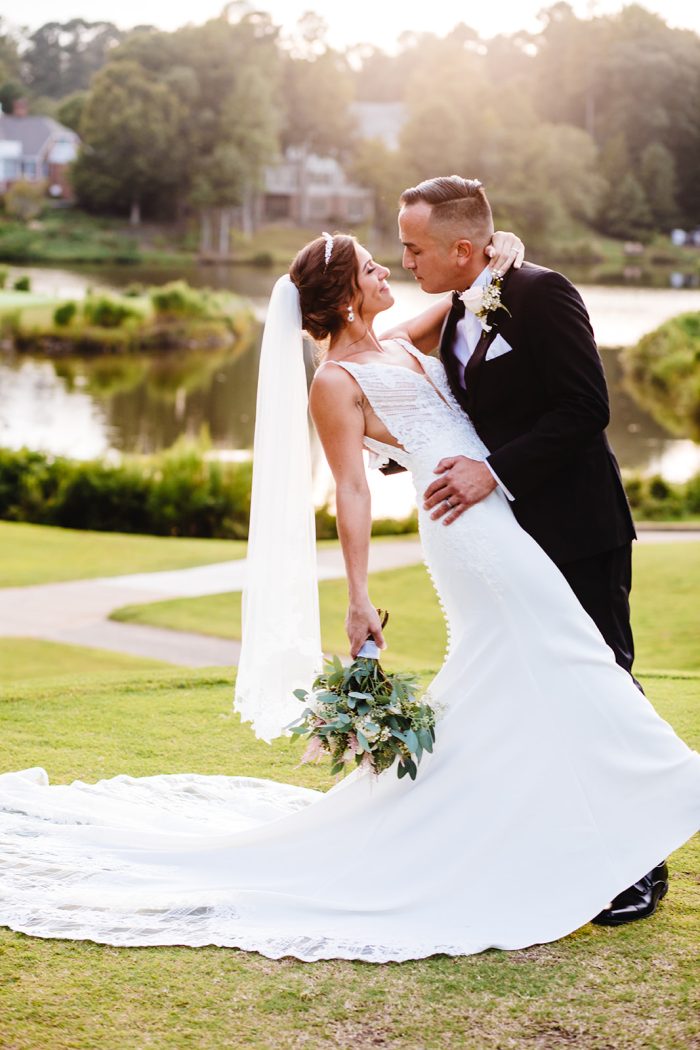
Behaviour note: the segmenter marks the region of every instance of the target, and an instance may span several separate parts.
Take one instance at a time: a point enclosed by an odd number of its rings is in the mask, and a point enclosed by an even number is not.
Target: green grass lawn
[[[696,839],[672,855],[670,894],[654,918],[615,931],[588,925],[562,941],[511,953],[492,951],[466,958],[435,958],[385,967],[335,961],[310,965],[287,959],[277,962],[229,949],[148,948],[120,949],[79,942],[38,940],[0,929],[0,1047],[16,1050],[248,1049],[255,1050],[537,1050],[685,1050],[700,1045],[700,1028],[693,998],[696,976],[699,843]],[[122,773],[146,775],[167,771],[259,776],[323,789],[329,785],[328,766],[298,767],[300,746],[286,739],[266,746],[231,712],[233,681],[228,673],[147,666],[145,661],[50,644],[8,640],[0,644],[0,733],[3,770],[44,765],[53,781],[94,780]],[[691,746],[700,746],[700,674],[692,623],[700,573],[700,543],[637,547],[634,595],[640,666],[666,668],[641,679],[651,700]],[[395,611],[389,634],[392,664],[427,672],[440,664],[444,634],[439,609],[423,568],[415,567],[375,575],[373,598]],[[238,598],[224,597],[158,605],[157,616],[177,616],[177,626],[235,634]],[[344,583],[336,580],[322,585],[325,645],[343,652]]]
[[[75,676],[77,672],[88,675],[100,672],[140,671],[171,667],[159,661],[144,659],[105,650],[71,646],[27,638],[0,638],[0,689],[10,683],[25,682],[47,679],[55,681],[62,676]]]
[[[637,666],[642,670],[668,669],[700,671],[700,646],[698,642],[698,595],[700,591],[700,542],[677,543],[636,545],[634,555],[633,620],[637,649]],[[370,592],[376,604],[395,612],[386,631],[388,646],[386,662],[389,667],[439,668],[444,650],[444,628],[431,582],[423,565],[373,574]],[[204,598],[171,600],[140,606],[128,606],[114,613],[115,619],[233,638],[240,638],[240,594],[224,594]],[[320,589],[324,649],[342,654],[348,648],[343,626],[346,607],[346,592],[344,580],[321,582]]]
[[[363,963],[274,961],[232,950],[174,948],[118,949],[77,942],[37,940],[0,929],[0,1046],[21,1050],[139,1050],[144,1047],[203,1050],[246,1047],[255,1050],[368,1050],[375,1047],[409,1050],[447,1048],[552,1050],[566,1046],[615,1050],[688,1050],[700,1035],[693,999],[696,929],[698,846],[689,844],[672,857],[672,891],[656,917],[617,931],[588,925],[560,942],[513,953],[490,951],[478,956],[378,966]],[[43,764],[53,780],[97,779],[123,772],[141,776],[169,770],[266,776],[316,787],[328,786],[325,768],[297,767],[299,748],[291,742],[261,743],[231,713],[232,683],[227,675],[209,672],[139,671],[94,675],[79,672],[77,662],[74,674],[57,681],[0,686],[0,732],[3,743],[3,769]],[[651,677],[643,683],[659,709],[694,744],[700,741],[697,713],[700,677],[681,679]]]
[[[104,576],[177,569],[237,559],[245,555],[245,543],[238,541],[137,535],[64,529],[55,527],[2,521],[0,525],[0,587],[10,587]]]

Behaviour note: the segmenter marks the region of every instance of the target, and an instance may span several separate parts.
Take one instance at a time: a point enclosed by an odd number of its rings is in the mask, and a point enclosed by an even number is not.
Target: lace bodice
[[[372,454],[371,466],[380,466],[391,457],[415,473],[424,468],[432,471],[437,460],[443,456],[460,454],[482,460],[489,452],[451,391],[443,365],[438,359],[424,354],[405,340],[396,340],[418,361],[422,374],[400,365],[341,361],[333,362],[348,371],[359,385],[377,416],[399,444],[400,448],[365,436],[364,444]]]

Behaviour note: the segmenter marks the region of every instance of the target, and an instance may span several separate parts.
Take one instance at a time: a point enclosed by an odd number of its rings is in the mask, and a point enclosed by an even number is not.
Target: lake
[[[32,357],[0,358],[0,445],[13,448],[25,446],[77,458],[118,457],[121,452],[149,453],[167,448],[182,434],[195,438],[207,430],[214,448],[223,458],[246,456],[252,447],[259,340],[248,346],[216,354],[190,353],[87,360],[54,361]],[[622,387],[618,355],[614,347],[631,344],[666,319],[686,310],[700,310],[700,291],[693,289],[652,288],[583,284],[578,286],[590,313],[603,358],[611,394],[612,418],[608,433],[622,467],[650,473],[659,472],[670,480],[683,480],[700,469],[700,446],[671,436],[632,400]],[[250,297],[261,319],[276,273],[251,267],[186,267],[177,272],[136,266],[87,270],[21,269],[32,277],[33,290],[70,297],[84,295],[88,287],[118,288],[134,282],[158,284],[181,276],[194,285],[226,288]],[[410,510],[413,496],[406,477],[386,478],[372,474],[374,516],[401,516]],[[398,277],[391,278],[396,304],[385,316],[387,326],[420,310],[431,299],[412,282]],[[331,491],[321,456],[316,455],[318,493]]]

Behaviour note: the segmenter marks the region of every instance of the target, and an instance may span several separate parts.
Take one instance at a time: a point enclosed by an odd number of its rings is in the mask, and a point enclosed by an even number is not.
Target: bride
[[[700,808],[700,758],[682,743],[620,667],[556,567],[516,521],[499,488],[447,527],[419,509],[422,548],[448,623],[449,652],[429,691],[440,713],[435,752],[424,757],[417,780],[357,770],[325,793],[252,778],[177,774],[50,786],[42,769],[0,775],[0,924],[34,936],[83,939],[114,945],[214,944],[309,961],[336,958],[382,962],[522,947],[563,937],[595,917],[608,902],[694,833]],[[243,649],[235,704],[265,740],[278,735],[301,712],[291,690],[308,685],[321,660],[302,327],[317,340],[330,336],[329,351],[311,386],[310,407],[337,484],[338,525],[347,569],[350,603],[347,628],[354,655],[369,631],[382,646],[381,628],[367,589],[370,508],[362,451],[368,449],[377,465],[391,458],[410,470],[418,493],[424,492],[439,458],[460,455],[482,460],[488,452],[454,398],[441,364],[399,335],[383,343],[374,335],[373,320],[393,302],[384,269],[352,237],[324,235],[305,247],[273,291],[261,357]],[[419,343],[439,323],[440,305],[411,327]]]

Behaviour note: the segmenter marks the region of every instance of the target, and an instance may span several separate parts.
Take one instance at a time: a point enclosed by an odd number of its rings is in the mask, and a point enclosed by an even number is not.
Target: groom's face
[[[426,292],[437,293],[455,290],[464,291],[472,281],[471,268],[464,256],[464,245],[470,242],[452,242],[450,238],[439,234],[431,225],[431,206],[422,201],[412,205],[402,207],[399,214],[399,234],[403,247],[402,264]]]

